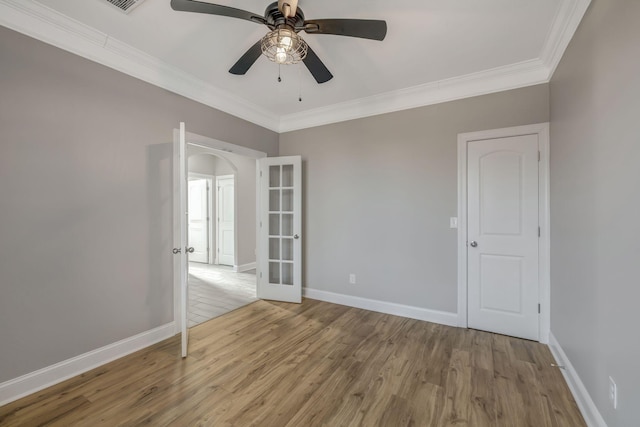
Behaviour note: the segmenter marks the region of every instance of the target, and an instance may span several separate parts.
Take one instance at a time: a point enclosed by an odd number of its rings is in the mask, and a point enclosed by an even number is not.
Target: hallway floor
[[[188,327],[191,327],[236,309],[257,300],[256,295],[256,279],[255,270],[239,273],[234,272],[230,266],[214,265],[190,262],[188,283],[189,291]]]

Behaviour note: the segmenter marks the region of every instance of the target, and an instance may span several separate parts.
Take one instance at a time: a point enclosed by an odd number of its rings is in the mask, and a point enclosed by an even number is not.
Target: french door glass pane
[[[280,234],[280,214],[276,213],[271,213],[273,214],[269,214],[269,236],[279,236]]]
[[[282,263],[282,284],[285,285],[293,285],[293,263]]]
[[[274,188],[280,187],[280,166],[276,165],[272,166],[270,166],[269,175],[269,187]]]
[[[282,187],[293,187],[293,165],[283,165],[282,170]]]
[[[282,214],[282,228],[281,235],[284,236],[293,236],[293,214]]]
[[[269,262],[269,283],[274,284],[280,284],[280,263],[278,262]]]
[[[278,238],[269,238],[269,259],[272,260],[280,260],[280,239]]]
[[[281,190],[278,189],[274,190],[270,190],[269,193],[269,211],[274,212],[280,211],[280,191]]]
[[[289,238],[284,238],[281,240],[282,244],[282,259],[284,260],[293,261],[293,239]]]
[[[293,189],[283,189],[282,192],[282,211],[288,212],[292,212],[293,210]]]

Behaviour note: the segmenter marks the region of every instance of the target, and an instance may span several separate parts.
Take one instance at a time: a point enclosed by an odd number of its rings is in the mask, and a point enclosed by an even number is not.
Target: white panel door
[[[539,301],[538,264],[539,225],[538,212],[538,135],[524,135],[511,137],[474,141],[468,143],[467,201],[468,217],[467,237],[468,265],[468,327],[534,340],[539,340],[538,305]]]
[[[209,214],[208,209],[209,205],[208,194],[208,180],[204,178],[189,179],[188,184],[188,245],[194,248],[194,252],[189,254],[189,261],[205,263],[209,263],[209,231],[208,227],[209,221]]]
[[[234,175],[216,177],[217,193],[217,239],[217,264],[234,266],[235,262],[235,208]]]
[[[260,204],[259,240],[261,257],[258,262],[258,275],[257,294],[258,298],[300,303],[302,298],[301,268],[302,264],[301,237],[301,202],[302,198],[301,179],[301,156],[290,156],[288,157],[272,157],[259,160]]]

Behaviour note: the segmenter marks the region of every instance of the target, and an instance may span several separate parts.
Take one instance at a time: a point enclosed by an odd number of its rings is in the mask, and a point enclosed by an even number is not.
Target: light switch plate
[[[450,228],[454,229],[458,228],[458,218],[456,217],[450,217]]]

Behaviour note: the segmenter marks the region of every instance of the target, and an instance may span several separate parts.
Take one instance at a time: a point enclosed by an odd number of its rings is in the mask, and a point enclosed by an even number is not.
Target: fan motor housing
[[[298,32],[300,27],[304,26],[304,14],[300,7],[297,8],[295,17],[291,18],[286,18],[280,10],[279,11],[278,2],[274,2],[267,6],[264,16],[266,20],[269,27],[277,28],[283,25],[287,25],[297,30],[294,31]]]

